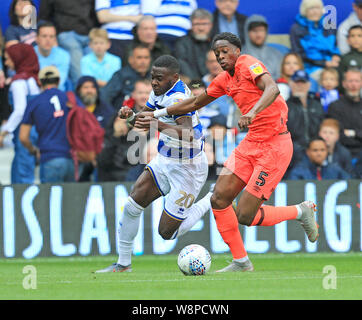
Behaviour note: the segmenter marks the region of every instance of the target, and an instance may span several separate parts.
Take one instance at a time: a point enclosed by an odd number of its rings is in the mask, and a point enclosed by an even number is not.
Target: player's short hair
[[[362,26],[360,25],[354,25],[350,27],[348,31],[348,38],[350,35],[351,31],[358,29],[362,30]]]
[[[339,75],[338,71],[334,68],[328,67],[329,68],[324,68],[321,73],[320,76],[319,82],[321,83],[324,75],[327,73],[329,73],[333,75],[336,79],[338,82],[339,80]]]
[[[97,38],[104,39],[102,40],[109,41],[108,33],[106,29],[98,28],[92,28],[90,31],[88,36],[89,36],[90,41],[94,41]]]
[[[220,40],[225,40],[232,44],[241,50],[241,41],[239,38],[239,37],[232,33],[228,32],[223,32],[221,33],[216,35],[213,39],[211,48],[214,48],[216,42]]]
[[[335,128],[339,133],[340,129],[340,125],[338,120],[332,118],[328,118],[324,120],[323,120],[320,125],[320,129],[322,129],[324,127],[330,127]]]
[[[153,64],[154,67],[165,68],[166,68],[172,72],[173,73],[179,73],[180,71],[180,67],[179,63],[176,58],[170,55],[162,55],[155,60]]]
[[[56,31],[56,27],[52,22],[48,21],[42,21],[37,25],[37,29],[36,32],[38,36],[40,34],[40,30],[43,28],[48,27],[54,28]]]
[[[309,141],[307,145],[307,149],[310,149],[312,143],[316,141],[321,141],[325,143],[325,145],[327,145],[325,140],[321,137],[319,136],[315,136],[317,137],[312,137]]]

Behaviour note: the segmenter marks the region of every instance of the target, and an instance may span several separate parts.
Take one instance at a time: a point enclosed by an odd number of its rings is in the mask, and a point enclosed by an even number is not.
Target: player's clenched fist
[[[118,116],[123,119],[126,119],[132,116],[134,112],[129,107],[125,106],[123,106],[118,112]]]
[[[238,120],[238,125],[241,130],[247,127],[251,124],[254,119],[256,115],[255,112],[249,111],[247,114],[243,115],[241,115],[239,121]]]

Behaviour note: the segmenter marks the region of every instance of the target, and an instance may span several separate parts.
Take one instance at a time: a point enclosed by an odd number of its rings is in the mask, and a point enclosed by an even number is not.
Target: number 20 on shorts
[[[181,191],[178,192],[182,195],[179,199],[178,198],[175,202],[176,205],[187,208],[191,207],[195,199],[194,195],[190,194],[188,194],[184,191],[179,190]]]

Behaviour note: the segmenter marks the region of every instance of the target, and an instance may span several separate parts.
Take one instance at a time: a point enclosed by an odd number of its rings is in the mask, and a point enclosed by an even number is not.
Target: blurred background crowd
[[[294,155],[284,179],[345,179],[362,177],[362,0],[353,0],[349,15],[339,25],[334,25],[333,11],[326,12],[323,0],[296,0],[299,6],[286,41],[269,41],[270,26],[266,18],[258,14],[247,15],[238,11],[241,0],[214,0],[215,11],[211,12],[199,6],[197,0],[40,0],[38,6],[31,0],[12,0],[9,9],[9,24],[0,34],[0,119],[1,123],[0,140],[1,152],[11,156],[11,183],[20,183],[78,181],[134,181],[157,152],[157,135],[148,134],[145,145],[139,150],[144,163],[132,163],[126,155],[136,142],[128,137],[131,129],[116,115],[119,108],[125,105],[138,111],[145,105],[151,92],[150,69],[153,61],[161,55],[170,54],[177,58],[181,67],[180,77],[190,88],[194,95],[199,95],[222,70],[210,48],[213,36],[221,32],[231,32],[239,36],[243,45],[241,54],[250,54],[263,62],[276,82],[289,107],[288,126],[294,145]],[[231,98],[223,96],[201,109],[199,115],[206,139],[205,150],[209,160],[209,179],[214,180],[227,157],[248,132],[237,129],[239,110]],[[93,114],[99,126],[105,130],[102,148],[93,158],[81,161],[75,169],[66,125],[70,100]],[[283,8],[280,8],[280,23],[283,23]],[[81,133],[87,136],[92,127]]]

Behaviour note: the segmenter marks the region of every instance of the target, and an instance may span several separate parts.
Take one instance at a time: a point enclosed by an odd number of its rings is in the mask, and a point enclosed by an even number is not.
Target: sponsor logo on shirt
[[[256,63],[252,65],[248,68],[256,75],[259,75],[263,73],[263,69],[261,65],[258,63]]]

